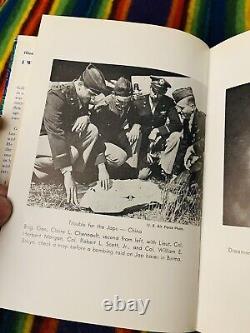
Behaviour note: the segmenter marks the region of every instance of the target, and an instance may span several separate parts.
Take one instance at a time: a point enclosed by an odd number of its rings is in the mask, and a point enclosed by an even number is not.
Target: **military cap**
[[[151,85],[152,88],[157,92],[163,94],[165,94],[168,88],[171,88],[171,86],[168,81],[164,78],[156,76],[150,76],[151,80],[152,80]]]
[[[107,86],[106,85],[105,79],[101,71],[96,68],[93,64],[89,64],[81,76],[81,80],[82,80],[86,88],[90,89],[96,93],[98,94],[102,93],[106,93],[108,90]]]
[[[193,92],[191,87],[187,87],[185,88],[180,88],[175,90],[172,94],[174,101],[177,103],[181,100],[187,97],[194,97]]]
[[[132,85],[130,81],[123,77],[120,77],[116,82],[113,91],[115,95],[118,95],[123,97],[127,97],[131,95],[132,93]]]

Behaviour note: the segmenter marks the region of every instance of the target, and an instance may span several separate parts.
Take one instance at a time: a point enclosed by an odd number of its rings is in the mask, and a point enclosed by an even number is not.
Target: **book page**
[[[148,123],[136,119],[132,125],[140,125],[142,136],[139,154],[143,153],[143,145],[152,140],[147,156],[154,167],[146,181],[131,175],[130,171],[139,172],[139,164],[144,161],[133,147],[131,156],[119,139],[132,135],[128,115],[122,124],[113,122],[114,113],[120,102],[131,101],[130,96],[117,94],[122,88],[129,95],[133,85],[133,104],[129,105],[143,118],[146,108],[151,107],[158,116],[157,121],[165,118],[164,131],[174,122],[166,117],[167,103],[176,111],[173,97],[177,89],[195,96],[196,112],[189,120],[187,130],[192,131],[197,114],[204,119],[206,111],[206,95],[208,52],[207,46],[197,39],[182,32],[158,27],[99,20],[77,19],[44,16],[39,34],[37,52],[34,59],[29,91],[9,191],[14,207],[12,219],[3,230],[0,239],[0,262],[1,276],[0,290],[2,307],[47,316],[104,325],[154,331],[187,332],[195,330],[197,308],[201,211],[199,186],[190,182],[191,174],[187,170],[176,177],[164,175],[164,181],[156,171],[160,161],[167,172],[166,163],[156,146],[155,132],[151,131],[145,139]],[[72,165],[64,164],[66,152],[62,151],[52,161],[51,152],[58,148],[55,144],[57,138],[66,133],[70,148]],[[89,106],[88,113],[84,113],[84,93],[80,96],[82,83],[93,87],[105,86],[110,93],[95,94],[88,100]],[[147,99],[152,88],[164,89],[162,107],[151,106]],[[68,133],[66,128],[79,108],[83,115],[81,119],[89,119],[88,125],[73,138],[73,134],[83,123],[77,117]],[[79,156],[83,159],[79,169],[84,165],[85,178],[80,177],[74,159],[78,162]],[[56,108],[67,118],[61,118],[53,130]],[[179,144],[183,134],[182,128],[173,135]],[[105,151],[96,147],[100,137],[104,141]],[[74,175],[74,182],[69,183],[69,174]],[[110,102],[117,95],[115,107]],[[41,135],[44,125],[48,135]],[[75,192],[78,196],[79,204],[75,202]],[[51,182],[40,181],[48,177]],[[95,152],[95,162],[91,159]]]
[[[250,295],[249,288],[250,262],[250,232],[249,191],[249,99],[250,95],[249,46],[250,33],[246,32],[212,49],[210,59],[210,73],[208,103],[207,132],[205,171],[204,216],[203,225],[201,259],[201,274],[199,316],[199,327],[202,332],[226,332],[230,333],[237,332],[243,333],[248,332],[250,323],[249,310]]]
[[[14,156],[19,127],[20,127],[20,121],[24,107],[24,98],[31,71],[32,60],[35,44],[35,37],[19,36],[17,42],[13,57],[13,61],[11,67],[11,71],[9,79],[7,93],[5,97],[3,109],[2,111],[4,124],[3,129],[1,129],[0,163],[0,184],[9,184],[12,162]]]

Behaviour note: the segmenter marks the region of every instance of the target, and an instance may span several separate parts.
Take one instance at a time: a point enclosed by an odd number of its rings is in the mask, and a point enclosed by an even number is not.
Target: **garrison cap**
[[[187,97],[194,97],[192,88],[191,87],[188,87],[184,88],[176,89],[172,94],[174,101],[177,103],[181,100]]]
[[[108,88],[107,88],[104,76],[100,70],[96,68],[93,64],[89,64],[81,76],[81,80],[82,80],[86,88],[90,89],[96,93],[98,94],[102,93],[106,93],[108,90]]]
[[[115,95],[118,95],[123,97],[127,97],[131,95],[132,93],[132,86],[131,82],[127,79],[123,77],[120,77],[116,82],[113,91]]]
[[[152,80],[151,85],[152,88],[157,92],[163,94],[165,94],[168,88],[171,88],[171,86],[168,81],[164,78],[156,76],[150,76],[151,80]]]

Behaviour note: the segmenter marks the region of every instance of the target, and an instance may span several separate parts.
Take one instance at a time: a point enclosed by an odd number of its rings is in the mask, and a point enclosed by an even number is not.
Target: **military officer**
[[[197,109],[194,95],[191,87],[176,89],[173,93],[173,97],[176,104],[176,107],[170,111],[168,118],[168,124],[169,136],[166,142],[166,147],[161,157],[161,167],[167,174],[171,174],[174,178],[186,169],[190,170],[193,174],[202,171],[202,164],[205,141],[205,114]]]
[[[141,135],[140,128],[141,127],[138,123],[138,118],[136,110],[132,100],[132,86],[130,81],[123,77],[120,77],[115,84],[113,92],[105,100],[105,105],[102,104],[98,109],[98,107],[93,110],[91,120],[97,127],[101,138],[105,144],[106,149],[105,152],[106,162],[109,167],[117,169],[126,163],[127,171],[131,168],[136,169],[138,162],[138,157],[140,146]],[[122,178],[127,178],[126,176],[119,173]]]
[[[135,103],[139,117],[139,123],[141,127],[142,136],[141,155],[140,161],[142,161],[139,173],[139,178],[144,179],[148,177],[152,172],[152,168],[155,163],[154,156],[161,150],[162,140],[167,137],[169,132],[166,126],[166,121],[170,111],[175,105],[175,104],[172,98],[166,95],[167,91],[171,86],[165,78],[154,76],[150,76],[151,80],[150,90],[149,94],[137,98]]]
[[[73,174],[75,168],[82,172],[88,161],[89,157],[95,145],[97,152],[96,164],[98,167],[98,177],[104,189],[108,187],[109,177],[105,164],[104,147],[98,144],[98,132],[97,127],[90,123],[89,112],[89,105],[91,98],[101,93],[107,93],[107,88],[103,74],[94,66],[90,64],[77,80],[64,84],[57,88],[52,88],[48,92],[40,138],[38,148],[34,171],[35,179],[44,180],[53,177],[58,171],[63,175],[63,179],[68,203],[78,204],[76,183]]]

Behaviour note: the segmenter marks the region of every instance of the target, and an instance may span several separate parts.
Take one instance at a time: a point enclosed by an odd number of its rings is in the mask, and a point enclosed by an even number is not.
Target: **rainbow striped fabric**
[[[1,101],[7,73],[7,65],[13,46],[14,40],[18,34],[31,35],[36,35],[38,30],[39,24],[42,14],[65,15],[81,17],[91,17],[149,23],[176,28],[193,34],[202,39],[211,46],[216,44],[229,37],[249,29],[250,25],[250,0],[19,0],[0,0],[0,99]]]
[[[195,35],[212,46],[230,37],[250,28],[250,0],[18,0],[0,0],[0,100],[1,100],[5,83],[8,63],[15,39],[18,34],[31,35],[36,35],[42,14],[64,15],[82,17],[90,17],[148,23],[180,29]],[[0,310],[0,333],[84,333],[88,332],[105,333],[128,333],[133,331],[116,328],[110,328],[92,325],[75,323],[39,317],[5,310]]]

